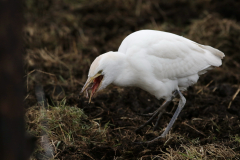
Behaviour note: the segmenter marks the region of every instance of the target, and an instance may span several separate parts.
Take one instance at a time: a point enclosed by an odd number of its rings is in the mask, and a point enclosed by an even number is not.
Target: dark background
[[[48,134],[50,142],[53,148],[54,158],[59,159],[147,159],[155,158],[168,159],[207,158],[211,159],[236,158],[240,153],[240,96],[239,92],[240,72],[240,1],[234,0],[156,0],[152,1],[142,0],[80,0],[76,1],[70,0],[47,1],[43,0],[26,0],[24,7],[24,15],[25,19],[24,34],[25,47],[24,51],[26,95],[25,99],[27,128],[31,134],[39,137],[38,146],[32,157],[34,159],[43,159],[45,153],[41,141],[41,115],[35,94],[35,84],[42,84],[49,106],[47,113],[49,123]],[[169,122],[176,107],[178,101],[174,101],[168,109],[169,114],[163,115],[157,131],[152,131],[152,126],[148,126],[138,135],[134,131],[149,118],[139,116],[138,113],[147,113],[152,112],[162,103],[149,94],[137,88],[120,88],[112,85],[93,98],[92,103],[88,104],[88,100],[82,96],[78,98],[79,93],[86,80],[89,67],[92,61],[99,55],[108,51],[116,51],[122,40],[129,34],[140,29],[151,29],[171,32],[183,36],[199,43],[212,46],[224,52],[226,56],[223,60],[223,65],[201,76],[198,83],[183,93],[187,100],[186,104],[170,133],[168,137],[150,145],[133,144],[132,142],[149,140],[160,135]],[[77,118],[77,129],[73,123],[74,119],[79,113],[79,107],[86,115]],[[70,109],[74,107],[78,109]]]

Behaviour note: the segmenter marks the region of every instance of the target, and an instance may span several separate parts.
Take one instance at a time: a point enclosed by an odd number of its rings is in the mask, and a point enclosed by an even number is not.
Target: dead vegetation
[[[105,126],[101,126],[100,124],[93,120],[88,120],[88,118],[81,109],[75,106],[69,107],[71,106],[66,106],[66,100],[64,99],[55,106],[50,106],[45,110],[39,109],[39,106],[33,106],[27,110],[26,114],[27,128],[28,131],[39,138],[39,143],[38,148],[34,155],[39,158],[44,158],[45,154],[45,149],[51,150],[51,148],[55,149],[51,152],[55,154],[50,157],[56,157],[60,152],[66,148],[77,145],[84,150],[87,144],[93,142],[104,142],[106,138],[106,132],[108,128],[108,124],[105,124]],[[46,132],[49,139],[49,143],[43,143],[42,130]],[[42,123],[42,122],[47,122],[47,127]]]
[[[238,10],[234,9],[239,5],[239,1],[204,1],[200,0],[194,1],[188,0],[154,1],[132,0],[121,1],[115,0],[103,0],[81,1],[65,0],[59,1],[27,0],[25,8],[26,25],[24,30],[25,48],[26,96],[25,100],[26,108],[26,129],[32,134],[38,137],[38,146],[31,159],[44,159],[46,152],[44,145],[50,146],[53,150],[52,159],[110,159],[139,159],[143,160],[154,159],[236,159],[240,157],[240,97],[239,93],[240,71],[240,28]],[[198,84],[188,89],[184,94],[187,100],[186,105],[167,138],[149,145],[140,145],[132,142],[149,140],[159,135],[164,130],[172,115],[164,115],[157,131],[152,131],[152,126],[148,126],[139,134],[134,133],[135,129],[148,119],[137,114],[153,112],[162,101],[157,100],[146,92],[136,88],[120,88],[112,86],[96,96],[91,104],[83,97],[78,98],[79,93],[86,78],[89,66],[94,58],[100,54],[112,50],[117,50],[120,43],[127,34],[140,29],[153,29],[171,32],[184,36],[202,44],[210,45],[219,49],[226,54],[222,67],[214,69],[201,77]],[[35,97],[35,84],[42,84],[48,103],[44,117]],[[49,144],[42,144],[43,130],[48,134]],[[176,106],[174,101],[168,109],[168,113],[173,113]],[[47,129],[42,125],[42,121],[46,121],[48,125]],[[224,3],[230,4],[225,8]]]

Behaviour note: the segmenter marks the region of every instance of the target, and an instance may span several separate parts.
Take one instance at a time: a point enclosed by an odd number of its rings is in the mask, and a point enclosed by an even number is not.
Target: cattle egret
[[[186,38],[168,32],[149,30],[141,30],[128,35],[122,42],[117,52],[110,51],[97,57],[93,62],[90,67],[87,80],[81,92],[81,93],[86,92],[86,93],[91,92],[90,94],[89,103],[93,95],[97,92],[112,84],[123,87],[132,86],[138,87],[148,92],[153,95],[158,99],[165,98],[165,102],[153,113],[149,115],[153,116],[144,124],[138,130],[150,123],[154,118],[158,116],[158,118],[154,128],[155,129],[162,114],[164,113],[167,106],[175,96],[179,95],[180,98],[178,106],[170,122],[162,135],[148,142],[152,142],[158,139],[166,136],[186,103],[186,99],[181,92],[197,82],[200,75],[206,73],[206,71],[215,67],[221,66],[222,60],[225,55],[219,50],[209,46],[199,44]]]

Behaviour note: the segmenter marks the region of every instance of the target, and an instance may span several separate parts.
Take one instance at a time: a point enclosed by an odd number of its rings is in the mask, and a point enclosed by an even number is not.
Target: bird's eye
[[[98,71],[98,74],[101,74],[102,72],[102,70]]]

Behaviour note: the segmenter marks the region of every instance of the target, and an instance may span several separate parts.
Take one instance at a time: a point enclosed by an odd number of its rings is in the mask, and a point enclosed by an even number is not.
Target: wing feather
[[[220,66],[222,63],[221,59],[224,57],[224,54],[220,51],[214,48],[207,46],[201,45],[183,37],[173,34],[165,32],[148,30],[142,30],[131,34],[125,38],[120,46],[118,51],[127,54],[130,62],[133,67],[140,71],[146,69],[154,74],[159,80],[166,79],[173,79],[185,77],[190,76],[196,74],[201,74],[205,72],[209,67],[214,66]]]

